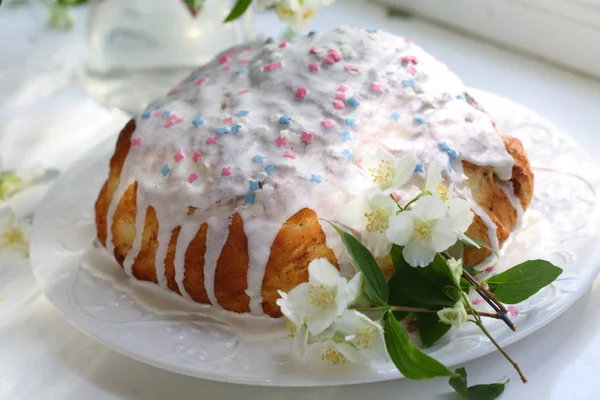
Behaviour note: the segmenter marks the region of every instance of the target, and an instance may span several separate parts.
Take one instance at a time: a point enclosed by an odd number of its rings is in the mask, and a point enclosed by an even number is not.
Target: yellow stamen
[[[374,182],[381,186],[388,186],[391,184],[393,168],[390,162],[382,159],[376,168],[369,168],[368,170],[372,177]]]
[[[288,331],[288,338],[290,339],[294,339],[296,336],[296,328],[294,324],[290,321],[288,320],[287,319],[285,323]]]
[[[369,232],[378,232],[383,233],[389,226],[389,217],[386,213],[381,210],[377,210],[370,213],[365,213],[364,215],[367,219],[368,223],[366,226],[366,230]]]
[[[444,186],[442,182],[440,182],[437,187],[436,190],[436,192],[438,196],[441,200],[445,202],[448,201],[449,190],[448,188]]]
[[[416,221],[414,227],[415,238],[417,241],[430,240],[432,231],[434,221]]]
[[[27,249],[27,243],[24,232],[20,229],[17,226],[8,230],[2,234],[0,243],[0,247],[5,248],[23,249]]]
[[[322,284],[318,286],[310,286],[309,293],[310,303],[317,308],[326,309],[331,306],[334,302],[334,297],[333,292],[329,290]]]
[[[366,351],[372,347],[373,335],[373,330],[370,328],[360,328],[356,329],[355,336],[355,341],[358,346],[363,347]]]
[[[328,348],[324,349],[321,356],[321,360],[325,361],[326,360],[330,361],[334,364],[344,364],[347,362],[347,358],[335,348]]]

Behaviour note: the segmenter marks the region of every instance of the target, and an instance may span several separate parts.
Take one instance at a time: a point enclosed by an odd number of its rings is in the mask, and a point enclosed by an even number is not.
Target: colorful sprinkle
[[[141,146],[142,142],[142,138],[138,137],[132,139],[132,147],[134,147]]]
[[[264,161],[266,157],[261,155],[255,155],[254,157],[253,155],[252,161],[256,163],[264,163]]]
[[[248,116],[250,112],[246,110],[241,110],[236,114],[240,117],[243,117]]]
[[[334,58],[330,56],[328,56],[323,59],[323,64],[330,65],[334,64],[335,62]]]
[[[222,176],[229,176],[231,175],[232,167],[224,167],[222,170]]]
[[[280,43],[278,47],[280,48],[284,48],[288,46],[288,40],[284,40],[284,41]]]
[[[217,129],[217,133],[220,135],[224,135],[225,134],[230,133],[230,129],[228,127],[224,126]]]
[[[287,145],[287,143],[286,139],[279,137],[277,138],[276,138],[275,142],[277,145],[277,147],[282,147]]]
[[[336,99],[340,100],[345,101],[346,97],[345,93],[343,92],[337,92],[335,96]]]
[[[346,65],[345,67],[344,65],[344,70],[347,72],[355,72],[359,70],[354,66],[350,65]]]
[[[354,97],[350,97],[347,101],[347,103],[351,105],[352,107],[357,108],[360,104],[360,102]]]
[[[173,122],[169,122],[165,124],[164,123],[163,128],[168,129],[172,127],[173,125],[174,127],[174,123]]]
[[[281,116],[279,119],[279,124],[282,125],[289,125],[292,119],[290,116]]]
[[[346,118],[345,120],[345,124],[349,126],[356,126],[357,124],[357,123],[356,119],[350,118]]]
[[[240,64],[246,65],[251,63],[251,59],[242,59],[241,61],[240,59]]]
[[[404,64],[417,64],[419,63],[418,59],[414,56],[405,56],[401,58],[401,62]]]
[[[265,72],[269,72],[278,69],[283,68],[283,62],[281,61],[279,61],[277,62],[263,66],[262,71]]]
[[[228,124],[229,124],[233,122],[233,118],[231,117],[227,117],[223,119],[223,123]]]
[[[314,135],[312,132],[306,131],[302,131],[301,136],[301,140],[307,143],[311,143],[314,137]]]
[[[406,68],[406,72],[411,75],[416,75],[417,71],[415,67],[411,66],[410,66]]]
[[[162,111],[160,110],[156,110],[152,112],[152,115],[156,116],[161,115],[162,115]]]
[[[195,83],[196,86],[199,86],[203,84],[206,80],[205,78],[199,78]]]
[[[287,150],[285,151],[284,152],[284,157],[286,157],[292,159],[296,159],[296,154],[294,152]]]
[[[244,90],[240,90],[239,89],[238,94],[246,94],[250,92],[250,89],[245,89]]]
[[[204,119],[200,117],[198,117],[193,120],[192,119],[192,123],[195,127],[199,127],[205,123]]]
[[[414,78],[405,78],[402,83],[404,87],[413,87],[415,86],[415,82]]]
[[[163,116],[167,116],[167,117],[171,115],[171,111],[167,110],[163,111],[162,114]]]
[[[320,175],[316,175],[314,174],[312,175],[311,176],[311,182],[322,183],[322,177]]]
[[[345,131],[341,133],[341,136],[343,141],[347,141],[351,140],[351,137],[350,132],[346,131]]]
[[[316,46],[312,46],[310,50],[309,51],[310,54],[316,54],[320,51],[319,50]]]
[[[458,154],[456,150],[450,147],[446,142],[443,141],[438,144],[439,149],[448,154],[450,160],[454,160],[454,159],[458,158]]]
[[[175,163],[176,161],[177,163],[183,160],[184,159],[184,155],[183,152],[180,152],[178,153],[174,156]]]
[[[161,174],[165,177],[170,173],[171,169],[168,165],[164,165],[161,169]]]
[[[398,122],[401,116],[401,114],[399,112],[395,111],[391,113],[391,117],[394,121]]]
[[[420,124],[424,124],[426,122],[426,118],[423,115],[419,114],[415,114],[414,118],[416,122]]]
[[[335,125],[336,124],[332,121],[328,119],[326,119],[321,122],[323,126],[327,129],[330,129],[334,127]]]
[[[142,114],[142,118],[147,119],[148,117],[149,119],[152,114],[152,112],[150,111],[146,111]]]
[[[348,89],[348,87],[344,85],[341,85],[337,90],[337,91],[342,92],[346,92]]]
[[[343,102],[339,100],[334,100],[333,103],[334,108],[340,110],[345,108],[345,106]]]
[[[206,144],[217,144],[217,138],[215,137],[208,137],[206,141]]]
[[[243,69],[237,69],[235,72],[238,76],[243,74],[247,71]]]
[[[257,180],[249,180],[250,188],[251,191],[255,191],[260,189],[259,185],[259,181]]]
[[[193,154],[192,158],[193,162],[197,162],[198,160],[202,155],[202,153],[197,151],[196,150]]]
[[[464,93],[460,93],[460,94],[456,96],[458,100],[459,99],[464,101],[468,100],[466,98],[466,96]]]
[[[231,65],[226,65],[228,66],[225,66],[224,65],[223,70],[227,70],[227,71],[231,69]]]
[[[335,62],[339,62],[341,60],[341,56],[339,52],[338,51],[334,49],[330,49],[328,52],[328,55],[333,58]]]
[[[424,169],[423,164],[419,163],[417,163],[414,170],[415,173],[423,173],[424,171]]]
[[[377,29],[373,28],[368,28],[367,27],[366,32],[371,33],[377,33],[378,31]]]
[[[354,157],[354,155],[352,151],[348,149],[344,149],[342,152],[342,153],[345,157],[349,159],[353,159]]]
[[[233,133],[237,134],[239,133],[241,128],[242,128],[242,125],[240,124],[237,124],[233,125],[231,129]]]
[[[187,179],[187,182],[192,183],[196,180],[198,179],[198,175],[194,173],[192,173],[192,175],[191,173]]]
[[[383,92],[383,88],[381,84],[377,82],[372,82],[371,85],[371,90],[374,92],[378,93],[382,93]]]
[[[318,69],[320,69],[318,64],[316,63],[311,63],[309,66],[310,73],[311,72],[316,72],[320,70]]]
[[[245,203],[248,204],[255,204],[256,198],[256,196],[254,192],[252,192],[247,194],[246,193],[245,199]]]
[[[265,167],[265,171],[268,175],[272,175],[275,171],[276,169],[275,165],[271,164],[270,164]]]
[[[222,55],[218,57],[218,60],[220,64],[224,64],[230,61],[231,61],[232,57],[229,55]]]
[[[307,95],[308,91],[305,87],[300,87],[298,88],[297,88],[295,96],[298,99],[305,99],[303,98]]]

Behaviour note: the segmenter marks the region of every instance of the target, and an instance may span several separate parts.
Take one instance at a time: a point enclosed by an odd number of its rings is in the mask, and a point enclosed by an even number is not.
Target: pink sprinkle
[[[337,91],[346,92],[348,89],[348,87],[344,85],[341,85],[337,90]]]
[[[340,100],[345,101],[346,97],[345,93],[343,92],[337,92],[335,96],[336,99]]]
[[[331,49],[328,51],[328,55],[332,57],[333,58],[335,62],[339,62],[341,60],[341,56],[337,50]]]
[[[433,59],[436,61],[440,62],[439,58],[437,56],[433,56]]]
[[[406,68],[406,72],[411,75],[416,75],[417,71],[415,67],[411,66],[410,66]]]
[[[142,138],[138,138],[140,137],[136,138],[133,138],[132,141],[132,147],[141,146],[142,142]]]
[[[172,127],[173,126],[174,126],[173,122],[168,122],[167,124],[163,125],[163,128],[168,129]]]
[[[508,306],[507,309],[508,313],[512,315],[513,316],[515,316],[519,314],[519,309],[517,307],[513,306]]]
[[[227,65],[223,67],[223,70],[230,70],[231,66],[232,65]]]
[[[199,86],[203,84],[206,80],[205,78],[199,78],[195,83],[196,86]]]
[[[286,40],[284,41],[279,44],[279,48],[284,48],[288,46],[288,40]]]
[[[407,43],[412,43],[412,41],[410,39],[406,38],[404,38],[404,41]]]
[[[238,91],[238,94],[245,94],[250,92],[250,89],[246,89]]]
[[[251,63],[251,59],[242,59],[241,61],[240,59],[240,64],[246,65]]]
[[[392,191],[392,194],[394,198],[396,201],[400,201],[402,198],[400,194],[396,191]]]
[[[316,63],[312,63],[309,65],[309,69],[311,72],[315,72],[319,70],[319,65]]]
[[[328,56],[324,58],[323,61],[324,64],[331,65],[335,63],[334,57]]]
[[[263,66],[263,72],[268,72],[272,71],[276,69],[283,68],[283,63],[282,61],[278,61],[278,62],[270,64]]]
[[[195,151],[192,158],[193,162],[197,162],[198,160],[202,155],[202,153],[197,151]]]
[[[494,266],[489,266],[491,267],[487,267],[483,270],[486,272],[492,272],[496,269],[495,268]]]
[[[310,55],[311,54],[316,54],[318,52],[318,48],[314,46],[309,50]]]
[[[305,87],[298,87],[296,91],[296,95],[295,95],[297,99],[303,99],[306,95],[308,91],[307,90]]]
[[[286,139],[279,137],[277,139],[276,137],[275,143],[276,143],[278,147],[286,146],[287,144],[287,143]]]
[[[358,69],[354,66],[350,65],[346,65],[345,67],[344,65],[344,70],[348,72],[358,71],[356,70]]]
[[[229,176],[231,175],[232,167],[224,167],[222,170],[222,176]]]
[[[483,301],[483,299],[479,298],[476,299],[471,302],[475,305],[481,304]]]
[[[177,162],[177,163],[181,161],[182,159],[183,161],[184,156],[183,152],[181,152],[177,153],[174,157],[175,162]]]
[[[301,140],[307,143],[311,143],[314,137],[314,135],[312,132],[306,131],[302,131],[301,138]]]
[[[215,137],[208,137],[206,141],[206,144],[217,144],[217,138]]]
[[[376,82],[372,82],[371,85],[371,90],[378,93],[382,93],[383,92],[383,88],[381,84]]]
[[[322,121],[322,125],[327,129],[330,129],[334,127],[335,125],[333,121],[326,119]]]
[[[160,110],[155,110],[153,113],[154,116],[157,116],[162,114],[164,112]]]
[[[296,154],[294,152],[287,150],[285,151],[284,152],[284,157],[286,157],[292,159],[296,159]]]
[[[231,117],[226,117],[228,118],[224,118],[223,121],[225,124],[229,124],[233,122],[233,118]]]
[[[175,119],[173,122],[176,124],[180,124],[184,122],[185,121],[181,118],[177,118],[179,119]]]
[[[177,115],[173,114],[172,114],[168,116],[168,120],[171,121],[173,121],[179,119],[179,117]]]
[[[222,55],[218,57],[218,60],[220,64],[224,64],[230,61],[231,61],[232,57],[229,55]]]
[[[170,95],[175,95],[181,92],[181,89],[174,89],[170,91],[169,94]]]
[[[417,64],[419,63],[418,59],[414,56],[405,56],[401,58],[401,62],[404,63],[408,63]]]
[[[339,100],[334,100],[333,103],[334,108],[339,110],[344,108],[345,107],[343,102]]]
[[[190,183],[192,183],[199,178],[198,177],[195,173],[191,173],[193,174],[190,174],[188,178],[187,177],[187,181]]]

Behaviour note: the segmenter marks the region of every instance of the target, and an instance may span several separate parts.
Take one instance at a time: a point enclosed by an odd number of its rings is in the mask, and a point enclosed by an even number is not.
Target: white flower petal
[[[361,241],[364,246],[376,257],[382,257],[386,256],[390,252],[392,244],[387,237],[385,232],[369,232],[367,231],[362,233],[361,237]]]
[[[448,216],[452,220],[454,228],[458,230],[462,233],[466,231],[471,224],[473,220],[474,215],[470,208],[469,202],[463,199],[453,198],[449,201]]]
[[[363,356],[360,350],[359,350],[349,343],[345,342],[341,342],[339,343],[335,343],[335,348],[346,358],[349,363],[357,363],[363,361]]]
[[[425,190],[429,191],[434,194],[442,178],[441,173],[443,169],[441,165],[434,161],[428,166],[427,175],[424,187]]]
[[[391,187],[395,189],[401,186],[408,181],[414,172],[417,164],[417,157],[413,152],[409,152],[401,157],[394,160],[393,167],[393,176],[392,183]]]
[[[414,226],[414,221],[410,212],[403,212],[399,214],[394,216],[390,220],[389,225],[390,225],[386,233],[387,238],[393,243],[402,246],[406,245],[411,238],[413,234]]]
[[[358,271],[347,284],[348,288],[348,298],[347,305],[353,304],[360,296],[362,294],[364,277],[362,273]]]
[[[0,208],[0,233],[7,231],[10,228],[15,224],[16,218],[16,217],[12,209],[8,207],[3,207],[5,208]]]
[[[410,240],[406,245],[403,250],[403,255],[408,264],[414,267],[424,267],[428,265],[433,261],[436,251],[432,249],[430,241],[424,241]]]
[[[316,286],[323,285],[330,288],[336,286],[340,277],[338,269],[334,266],[325,258],[320,258],[311,261],[308,267],[309,277],[309,282]]]
[[[416,219],[423,221],[428,221],[437,219],[441,218],[446,215],[447,209],[443,201],[438,197],[434,195],[430,196],[425,196],[416,201],[412,207],[411,211]]]
[[[355,334],[356,329],[370,326],[370,323],[373,323],[367,316],[355,310],[347,310],[339,317],[334,320],[333,327],[336,330],[346,335],[351,335]]]
[[[302,358],[306,354],[308,339],[308,333],[309,335],[308,328],[304,325],[296,328],[296,332],[292,344],[292,353],[297,357]]]
[[[308,315],[306,319],[306,325],[311,335],[318,335],[324,332],[328,328],[330,327],[335,319],[338,315],[338,307],[331,307],[324,310],[317,309],[313,312]]]
[[[28,257],[28,251],[25,249],[7,248],[3,248],[5,249],[0,249],[0,262],[10,264],[18,263],[27,259]]]
[[[443,251],[447,249],[454,244],[457,240],[457,235],[451,220],[446,218],[444,218],[436,221],[436,222],[432,229],[431,238],[432,247],[435,252],[439,252]]]

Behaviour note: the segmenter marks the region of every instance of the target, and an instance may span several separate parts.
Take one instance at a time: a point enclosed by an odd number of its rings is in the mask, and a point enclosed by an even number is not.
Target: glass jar
[[[165,94],[195,68],[208,61],[218,52],[232,46],[251,39],[253,35],[252,13],[249,9],[242,18],[226,24],[222,22],[231,10],[234,1],[224,0],[205,0],[195,13],[183,0],[93,0],[90,5],[89,26],[86,60],[86,86],[91,95],[104,104],[132,114],[139,113],[151,101]]]

